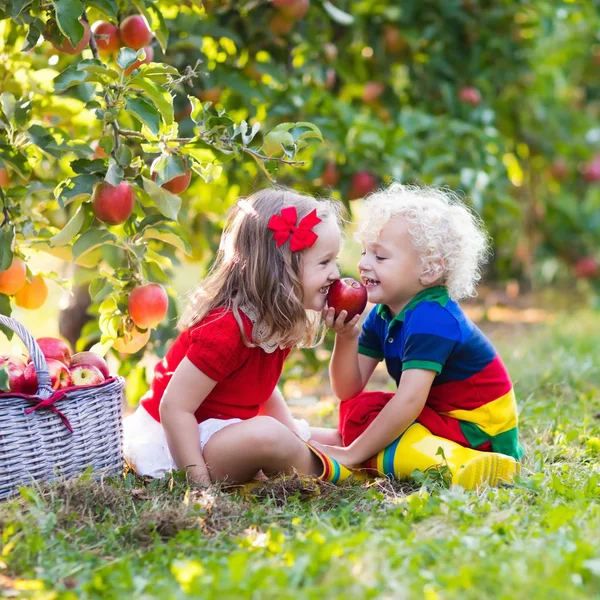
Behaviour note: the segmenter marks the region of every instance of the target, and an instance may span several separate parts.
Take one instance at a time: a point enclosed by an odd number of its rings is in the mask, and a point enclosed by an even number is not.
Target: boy
[[[339,429],[343,446],[323,446],[323,451],[346,466],[357,466],[406,479],[414,469],[424,470],[443,461],[438,451],[441,446],[455,482],[469,488],[512,480],[523,451],[518,441],[516,402],[508,372],[488,339],[465,315],[455,300],[473,295],[488,250],[487,239],[479,220],[455,196],[444,190],[396,185],[375,193],[365,201],[365,219],[357,235],[364,248],[358,268],[370,302],[376,303],[359,331],[357,316],[345,325],[345,310],[334,321],[334,309],[324,309],[325,323],[337,333],[330,369],[333,390],[341,400]],[[395,393],[363,391],[379,361],[385,360],[387,369],[398,385]]]

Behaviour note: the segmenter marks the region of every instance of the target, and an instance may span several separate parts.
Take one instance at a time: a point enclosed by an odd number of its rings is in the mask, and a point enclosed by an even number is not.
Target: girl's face
[[[303,287],[304,297],[303,303],[305,308],[321,312],[326,304],[327,293],[331,284],[341,276],[336,261],[341,245],[341,234],[335,219],[330,217],[315,226],[313,230],[319,237],[313,246],[303,251],[302,264],[302,274],[301,279]]]

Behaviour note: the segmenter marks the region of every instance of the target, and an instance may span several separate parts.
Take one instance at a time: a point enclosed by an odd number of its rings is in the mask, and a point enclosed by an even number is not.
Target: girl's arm
[[[403,372],[397,392],[381,411],[365,431],[347,447],[327,446],[322,447],[323,451],[347,466],[359,465],[379,452],[389,445],[411,425],[423,409],[430,391],[431,386],[436,375],[434,371],[419,369],[411,369]]]
[[[165,432],[169,449],[178,468],[186,471],[191,480],[200,485],[207,486],[211,484],[210,476],[201,451],[198,424],[194,413],[217,383],[208,377],[193,364],[188,358],[184,357],[176,369],[166,389],[159,408],[161,421]]]
[[[334,321],[334,308],[324,309],[323,318],[327,326],[336,332],[334,348],[329,370],[332,388],[336,396],[342,401],[353,397],[362,392],[378,363],[378,359],[366,356],[358,353],[358,341],[360,330],[357,324],[360,317],[356,316],[347,323],[343,323],[348,313],[343,310]]]

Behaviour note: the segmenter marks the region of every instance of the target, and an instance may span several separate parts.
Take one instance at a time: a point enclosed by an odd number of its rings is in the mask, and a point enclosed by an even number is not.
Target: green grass
[[[98,483],[88,479],[24,490],[19,498],[0,505],[0,584],[6,596],[33,598],[236,598],[317,598],[459,598],[562,599],[600,597],[600,373],[597,369],[599,314],[583,310],[560,316],[556,324],[531,327],[519,325],[494,326],[490,333],[512,373],[520,405],[526,472],[514,486],[473,492],[424,488],[382,480],[363,486],[334,487],[291,477],[255,488],[244,495],[216,489],[203,492],[189,490],[182,479],[149,482],[129,475],[123,481]]]

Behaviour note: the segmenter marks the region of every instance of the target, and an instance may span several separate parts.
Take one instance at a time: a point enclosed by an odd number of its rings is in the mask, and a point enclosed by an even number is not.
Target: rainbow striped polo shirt
[[[470,447],[504,453],[519,459],[524,451],[518,441],[517,408],[511,381],[505,366],[489,340],[465,314],[457,303],[451,299],[445,287],[437,286],[423,291],[413,298],[397,316],[392,317],[386,305],[375,305],[365,320],[359,340],[359,353],[385,361],[388,372],[398,385],[403,371],[416,368],[432,370],[437,373],[426,403],[426,409],[417,420],[434,433]]]

